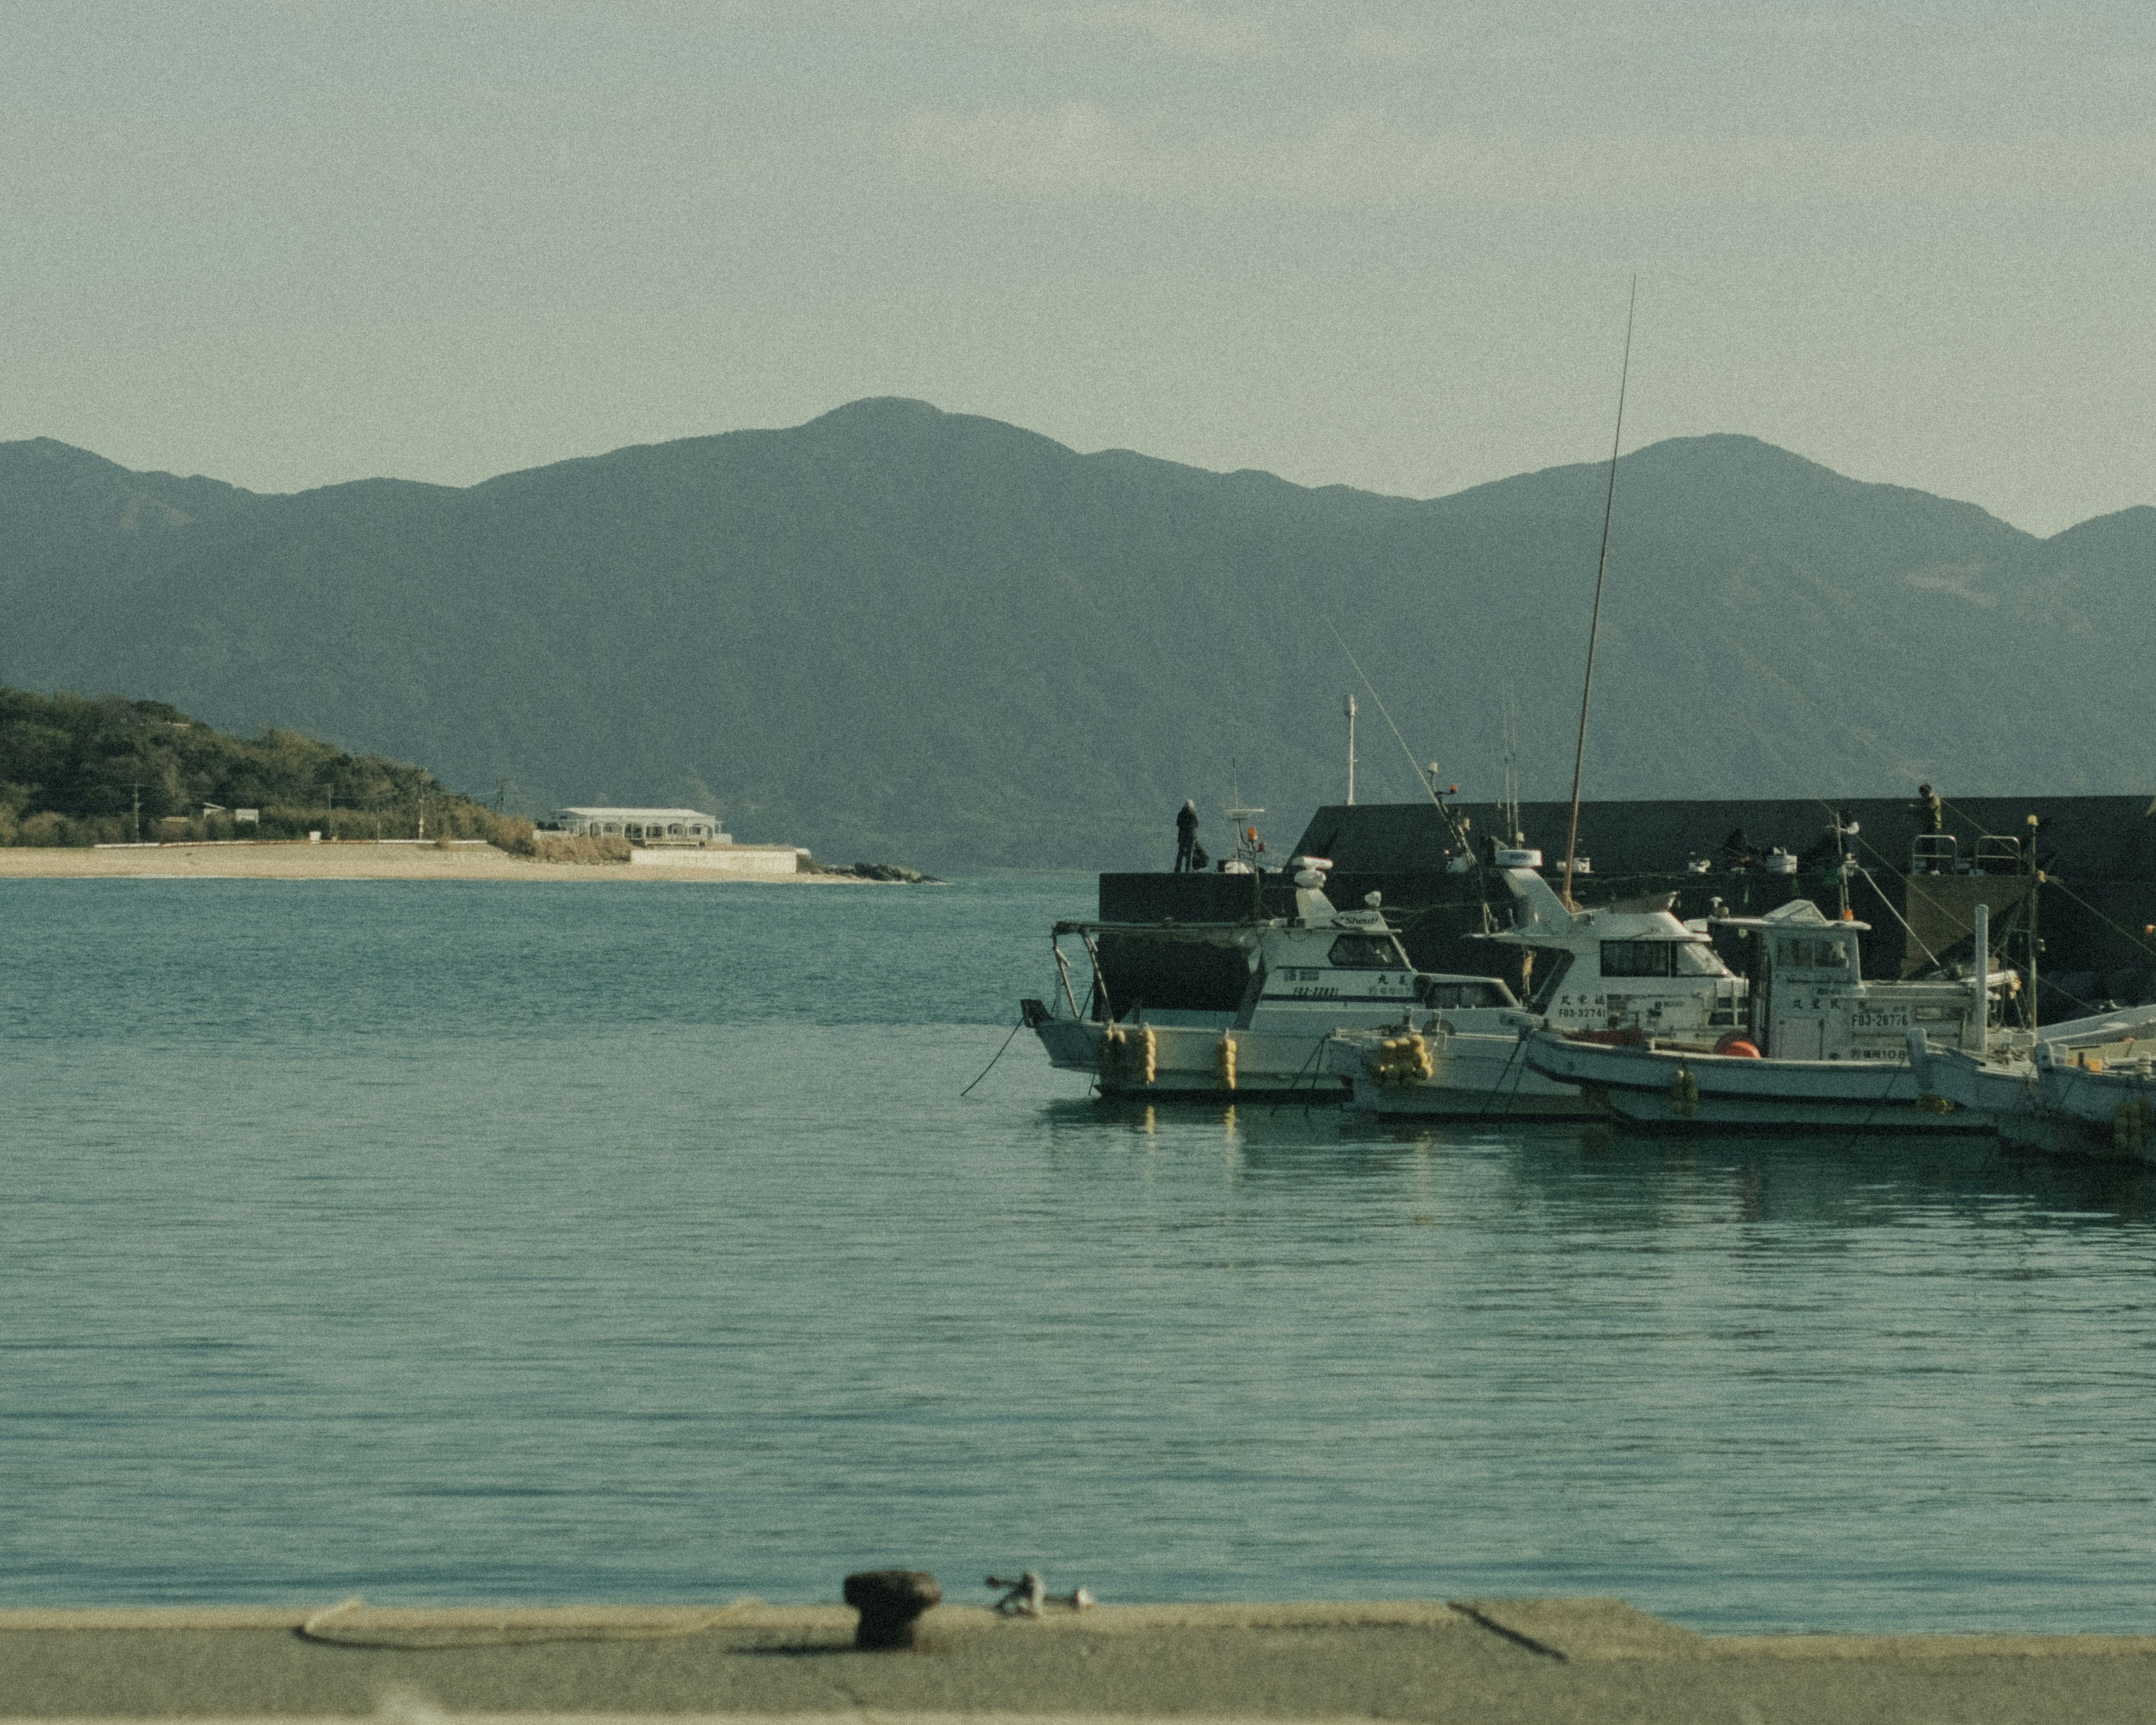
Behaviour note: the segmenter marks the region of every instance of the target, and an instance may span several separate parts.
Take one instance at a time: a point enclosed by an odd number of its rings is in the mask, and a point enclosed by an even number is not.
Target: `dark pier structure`
[[[1838,916],[1845,886],[1853,916],[1873,926],[1864,944],[1866,974],[1892,979],[1970,960],[1974,908],[1989,906],[1995,952],[2025,968],[2034,937],[2045,1022],[2156,999],[2156,803],[2145,797],[1964,798],[1947,804],[1943,832],[1927,835],[1911,802],[1856,798],[1830,808],[1815,801],[1611,801],[1582,804],[1578,852],[1590,865],[1573,880],[1573,899],[1583,906],[1659,905],[1672,894],[1681,917],[1761,913],[1800,896]],[[1505,973],[1504,952],[1469,937],[1510,922],[1510,895],[1488,859],[1512,838],[1503,811],[1489,804],[1323,806],[1291,847],[1269,846],[1263,874],[1106,874],[1099,878],[1099,916],[1113,922],[1219,922],[1293,913],[1286,863],[1295,854],[1331,859],[1330,896],[1348,908],[1375,891],[1419,968],[1481,974]],[[1118,937],[1101,943],[1114,999],[1197,1006],[1232,984],[1228,953],[1209,967],[1179,942]],[[1522,803],[1517,830],[1545,855],[1544,876],[1556,885],[1562,874],[1568,804]],[[1797,860],[1794,874],[1776,868],[1774,850]]]

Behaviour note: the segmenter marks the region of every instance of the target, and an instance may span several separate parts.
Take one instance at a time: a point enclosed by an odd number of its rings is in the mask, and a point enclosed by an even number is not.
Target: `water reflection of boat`
[[[1211,924],[1059,922],[1052,936],[1063,995],[1055,1007],[1036,999],[1024,1002],[1024,1014],[1057,1067],[1091,1075],[1103,1095],[1208,1095],[1297,1091],[1338,1096],[1348,1081],[1318,1070],[1322,1042],[1336,1028],[1399,1024],[1434,988],[1484,986],[1482,978],[1435,977],[1415,970],[1373,892],[1365,909],[1339,911],[1325,895],[1322,859],[1297,858],[1293,916]],[[1156,943],[1163,955],[1158,994],[1124,999],[1112,996],[1100,949],[1112,940],[1131,968],[1132,954]],[[1090,978],[1086,1002],[1081,1008],[1061,941],[1075,936],[1086,956]]]
[[[1937,1132],[1986,1132],[1989,1123],[1965,1111],[1932,1105],[1908,1060],[1911,1033],[1980,1051],[1985,1045],[1993,991],[2004,982],[1985,956],[1970,977],[1892,983],[1868,982],[1862,975],[1860,938],[1869,925],[1853,920],[1830,922],[1810,901],[1798,899],[1763,916],[1714,919],[1750,941],[1754,968],[1749,1009],[1751,1049],[1720,1050],[1649,1037],[1625,1046],[1588,1041],[1553,1029],[1529,1034],[1524,1057],[1543,1076],[1591,1089],[1623,1120],[1659,1126]]]
[[[1547,1025],[1590,1038],[1634,1040],[1658,1036],[1707,1043],[1738,1034],[1748,985],[1718,958],[1703,926],[1688,926],[1662,906],[1571,910],[1531,866],[1511,866],[1502,872],[1516,903],[1513,926],[1485,938],[1527,954],[1524,973],[1537,978],[1524,1007],[1501,981],[1438,984],[1424,995],[1421,1011],[1388,1030],[1340,1031],[1327,1040],[1323,1069],[1353,1083],[1352,1108],[1373,1114],[1569,1117],[1604,1111],[1577,1086],[1536,1072],[1523,1058],[1522,1033]]]

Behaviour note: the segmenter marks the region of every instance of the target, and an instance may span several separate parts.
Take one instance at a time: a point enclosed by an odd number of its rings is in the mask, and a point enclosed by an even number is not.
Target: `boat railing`
[[[2017,874],[2023,871],[2023,850],[2020,839],[2017,835],[1985,834],[1979,836],[1975,842],[1972,861],[1975,872],[1981,874]]]
[[[1912,841],[1911,850],[1911,873],[1915,874],[1950,874],[1956,871],[1959,842],[1956,835],[1944,832],[1917,834]]]

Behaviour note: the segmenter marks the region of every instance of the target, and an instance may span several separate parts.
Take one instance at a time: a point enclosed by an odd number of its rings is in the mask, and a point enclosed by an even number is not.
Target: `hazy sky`
[[[454,482],[621,444],[803,419],[860,395],[899,393],[1019,423],[1067,442],[1421,495],[1607,451],[1628,277],[1641,281],[1626,444],[1719,429],[1753,433],[1849,473],[1967,498],[2038,532],[2156,496],[2156,10],[2145,5],[1716,3],[1491,4],[897,3],[209,3],[0,6],[5,224],[0,437],[51,435],[125,461],[278,490],[381,474]]]

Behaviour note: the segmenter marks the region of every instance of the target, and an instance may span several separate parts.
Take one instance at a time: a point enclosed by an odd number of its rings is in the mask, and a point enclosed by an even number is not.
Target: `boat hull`
[[[2147,1068],[2095,1071],[2061,1064],[2042,1070],[2036,1079],[2030,1111],[1999,1117],[1999,1134],[2018,1146],[2060,1155],[2120,1158],[2156,1163],[2156,1077]]]
[[[1528,1039],[1527,1062],[1545,1077],[1574,1083],[1605,1101],[1612,1116],[1622,1122],[1662,1131],[1676,1130],[1985,1134],[1993,1129],[1988,1117],[1924,1098],[1915,1075],[1905,1062],[1763,1060],[1656,1048],[1576,1043],[1544,1031]]]
[[[1577,1086],[1550,1080],[1528,1067],[1517,1032],[1498,1034],[1430,1034],[1425,1037],[1432,1076],[1404,1081],[1383,1080],[1373,1074],[1369,1038],[1336,1038],[1328,1045],[1326,1059],[1328,1071],[1348,1080],[1353,1087],[1347,1106],[1358,1112],[1407,1117],[1572,1119],[1599,1117],[1605,1111],[1599,1102],[1585,1096]]]
[[[2089,1068],[2081,1064],[2040,1065],[2028,1059],[1984,1061],[1961,1051],[1928,1050],[1916,1063],[1928,1089],[1987,1122],[2002,1139],[2019,1148],[2061,1157],[2118,1158],[2156,1163],[2156,1076],[2143,1067]]]
[[[1320,1051],[1330,1030],[1279,1032],[1165,1024],[1127,1025],[1122,1050],[1103,1059],[1106,1026],[1088,1020],[1054,1018],[1034,1027],[1054,1067],[1088,1074],[1106,1096],[1209,1096],[1291,1094],[1337,1101],[1348,1093],[1348,1080],[1320,1070]],[[1223,1072],[1220,1049],[1224,1036],[1235,1042],[1235,1074],[1232,1084]],[[1152,1076],[1144,1076],[1142,1055],[1133,1053],[1147,1031],[1152,1038]]]

